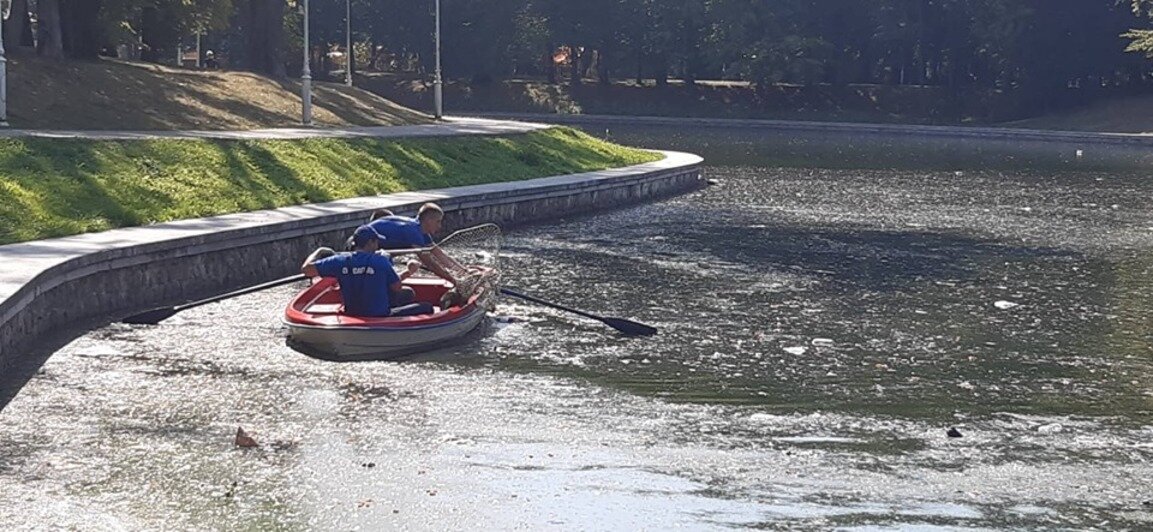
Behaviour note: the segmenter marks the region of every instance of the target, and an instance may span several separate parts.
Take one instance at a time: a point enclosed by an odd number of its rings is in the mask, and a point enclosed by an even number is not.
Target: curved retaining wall
[[[315,247],[340,242],[376,208],[389,208],[398,212],[414,211],[423,202],[436,201],[448,212],[446,231],[490,221],[507,226],[637,203],[689,191],[702,186],[699,156],[667,151],[665,160],[626,168],[523,181],[404,193],[175,222],[0,247],[0,334],[0,376],[28,353],[44,334],[82,322],[103,318],[117,318],[160,305],[174,304],[297,273],[302,258]]]

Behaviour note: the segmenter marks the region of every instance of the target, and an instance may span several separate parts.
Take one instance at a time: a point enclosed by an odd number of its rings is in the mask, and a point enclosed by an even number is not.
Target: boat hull
[[[289,335],[287,342],[289,346],[308,355],[328,360],[351,360],[392,358],[448,346],[479,327],[485,318],[484,312],[474,312],[465,319],[424,329],[393,330],[370,328],[335,328],[301,325],[288,323]]]
[[[287,345],[307,355],[326,360],[342,361],[390,359],[451,345],[478,328],[486,320],[485,295],[478,293],[463,305],[442,309],[437,306],[432,314],[403,317],[369,318],[344,315],[340,311],[339,287],[332,279],[324,279],[299,293],[286,308],[284,322],[288,330]],[[418,300],[439,305],[440,296],[450,287],[440,279],[407,279],[405,283],[416,291]]]

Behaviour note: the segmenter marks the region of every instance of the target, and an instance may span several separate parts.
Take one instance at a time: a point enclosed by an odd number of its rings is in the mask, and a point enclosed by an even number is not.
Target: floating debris
[[[959,430],[954,427],[948,429],[946,433],[948,437],[953,438],[961,438],[963,435]]]
[[[242,448],[249,448],[258,447],[259,443],[246,432],[243,428],[238,426],[235,438],[235,445]]]

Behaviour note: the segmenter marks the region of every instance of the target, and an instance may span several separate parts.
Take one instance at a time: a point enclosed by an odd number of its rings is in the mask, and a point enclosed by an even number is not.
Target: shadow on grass
[[[110,164],[109,155],[121,159],[132,154],[121,146],[115,150],[102,150],[92,143],[73,141],[55,141],[47,139],[6,140],[9,156],[0,158],[0,172],[6,182],[0,190],[0,219],[8,221],[5,226],[12,228],[0,235],[0,243],[12,242],[21,236],[42,238],[124,226],[138,225],[148,222],[133,205],[142,203],[169,204],[174,199],[162,190],[157,190],[145,182],[119,179],[116,164]]]
[[[0,139],[0,244],[160,222],[387,193],[507,181],[594,170],[643,162],[650,154],[608,147],[570,130],[553,130],[506,137],[468,137],[391,140],[375,138],[282,140],[157,140],[107,141],[28,138]]]
[[[244,72],[198,72],[141,63],[131,63],[112,60],[86,61],[55,61],[19,53],[10,60],[10,119],[13,126],[22,128],[150,130],[193,129],[249,129],[263,127],[289,127],[299,125],[301,108],[299,84],[287,80],[279,81]],[[324,125],[393,125],[431,122],[428,116],[400,106],[367,92],[319,83],[316,87],[318,113],[317,122]]]
[[[268,149],[253,141],[214,141],[213,144],[226,159],[227,179],[249,192],[257,199],[257,203],[246,207],[251,209],[272,208],[285,205],[285,196],[290,204],[323,202],[334,199],[332,194],[305,179]],[[310,142],[293,143],[298,150],[310,151],[311,143]]]

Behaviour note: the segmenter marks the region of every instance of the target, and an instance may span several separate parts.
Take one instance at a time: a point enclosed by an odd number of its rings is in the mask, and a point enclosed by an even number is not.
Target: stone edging
[[[389,208],[399,212],[412,211],[425,201],[437,201],[448,213],[448,230],[485,222],[513,225],[631,204],[692,190],[702,185],[700,156],[666,151],[664,160],[625,168],[515,182],[489,184],[370,197],[189,220],[47,240],[0,246],[0,260],[6,265],[0,273],[0,371],[12,365],[46,333],[86,320],[126,315],[158,305],[173,304],[295,273],[303,256],[314,247],[340,241],[375,208]]]

